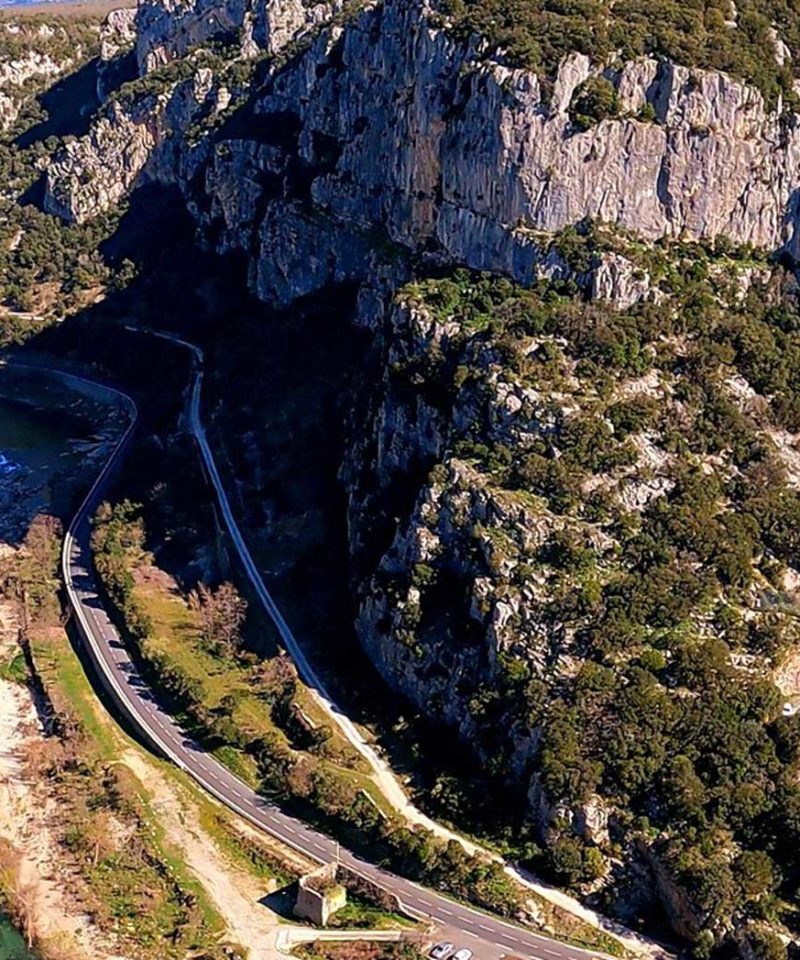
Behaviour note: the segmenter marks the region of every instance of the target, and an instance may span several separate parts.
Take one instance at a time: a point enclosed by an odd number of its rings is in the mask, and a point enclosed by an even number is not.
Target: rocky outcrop
[[[31,102],[63,77],[85,66],[97,53],[100,25],[91,18],[53,18],[46,21],[42,18],[15,17],[11,11],[0,23],[0,132],[8,132],[16,122],[23,104]],[[71,104],[78,110],[93,109],[95,105],[89,103]]]
[[[178,166],[173,174],[222,251],[240,247],[257,258],[253,284],[262,299],[284,304],[343,275],[363,279],[369,270],[364,245],[400,248],[480,269],[502,271],[527,284],[542,273],[542,236],[589,218],[610,222],[649,240],[666,237],[712,241],[720,235],[738,244],[797,252],[800,129],[793,116],[767,111],[759,91],[727,76],[644,59],[607,71],[617,89],[622,114],[583,131],[574,128],[568,111],[575,90],[594,68],[581,54],[564,59],[549,97],[535,75],[486,60],[436,26],[426,0],[390,1],[365,9],[346,25],[325,27],[305,52],[272,73],[260,91],[254,91],[233,139],[219,134],[206,150],[206,170]],[[275,50],[333,12],[333,5],[306,6],[293,0],[255,5],[247,0],[147,1],[139,7],[137,51],[143,71],[162,64],[218,34],[238,33],[245,58],[257,49]],[[594,276],[595,292],[627,302],[647,295],[647,283],[608,261]],[[112,196],[94,193],[59,207],[99,212]],[[58,170],[52,178],[55,192],[82,191],[80,176],[58,184]],[[239,196],[242,170],[257,172]],[[276,232],[281,232],[281,262],[274,262]],[[106,165],[114,158],[97,153],[94,163]],[[82,150],[89,163],[99,143]],[[647,104],[649,119],[638,119]]]
[[[465,331],[451,320],[438,318],[408,296],[395,303],[388,318],[386,373],[372,421],[361,425],[370,442],[354,446],[347,475],[350,503],[349,525],[354,553],[358,554],[363,532],[372,526],[379,504],[399,477],[423,477],[406,521],[398,526],[373,575],[360,585],[359,635],[370,657],[393,688],[421,709],[459,730],[463,740],[477,744],[478,719],[464,701],[483,684],[493,684],[506,654],[523,651],[535,675],[542,675],[570,657],[570,636],[554,637],[541,615],[548,591],[547,577],[529,572],[523,584],[514,572],[571,523],[519,494],[501,489],[470,463],[449,453],[458,439],[472,434],[473,424],[481,424],[481,441],[520,449],[552,433],[559,417],[549,398],[503,374],[492,346],[478,345],[459,361],[467,368],[485,372],[486,379],[481,390],[462,386],[453,400],[428,392],[424,371],[461,344]],[[509,734],[518,746],[515,762],[521,771],[536,749],[536,731],[520,730]],[[592,546],[601,555],[611,545],[601,534],[592,534]]]
[[[252,56],[261,51],[273,54],[278,52],[305,30],[324,22],[343,6],[343,0],[326,3],[308,3],[303,0],[166,0],[144,0],[139,6],[137,16],[137,56],[142,74],[187,54],[193,47],[213,39],[238,40],[245,55]]]
[[[215,109],[219,90],[214,87],[211,71],[199,68],[192,79],[171,85],[161,92],[132,101],[112,100],[94,124],[88,136],[68,143],[46,171],[45,210],[71,222],[82,223],[104,210],[110,210],[129,194],[134,185],[147,179],[169,180],[176,165],[175,152],[182,152],[182,146],[173,138],[176,132],[183,133],[195,117]]]
[[[231,226],[236,233],[262,204],[271,220],[270,201],[285,203],[300,186],[285,173],[303,169],[301,201],[332,224],[333,246],[326,230],[306,237],[296,224],[297,257],[293,268],[291,248],[284,248],[280,276],[270,277],[273,231],[254,225],[246,241],[252,249],[253,231],[260,250],[259,295],[286,303],[294,283],[306,293],[309,243],[315,246],[314,258],[331,266],[317,275],[321,285],[337,272],[336,262],[365,230],[381,232],[389,243],[481,269],[500,270],[526,283],[541,273],[541,236],[588,218],[611,222],[650,240],[665,236],[711,241],[719,236],[769,249],[796,249],[796,192],[800,177],[800,132],[792,118],[768,112],[758,91],[724,76],[646,60],[626,64],[613,76],[624,115],[580,132],[573,127],[568,108],[575,89],[591,70],[586,57],[570,56],[562,64],[549,100],[535,75],[481,59],[431,24],[427,4],[387,1],[382,8],[364,12],[349,27],[328,29],[297,62],[275,75],[252,109],[260,140],[230,144],[270,171],[269,189],[260,188],[258,202]],[[610,263],[597,277],[598,293],[630,298],[647,295],[638,278],[622,278]],[[233,191],[217,166],[209,183],[213,203]],[[241,242],[222,222],[221,244]],[[636,119],[644,104],[651,105],[656,120]]]
[[[111,104],[105,115],[96,122],[90,135],[67,144],[61,154],[48,169],[45,210],[73,222],[82,223],[100,210],[110,209],[125,197],[139,176],[162,135],[161,127],[165,104],[162,97],[139,104],[132,111],[117,102]],[[106,160],[113,156],[116,161],[112,164]]]
[[[97,73],[97,91],[98,101],[102,103],[123,83],[134,78],[135,72],[134,53],[133,49],[136,38],[135,20],[136,16],[136,8],[124,8],[111,11],[103,22],[100,32],[100,52]]]
[[[651,297],[651,285],[650,278],[644,270],[632,263],[630,259],[612,252],[602,254],[589,275],[587,285],[592,299],[611,302],[623,309]]]
[[[71,60],[60,63],[55,61],[49,54],[42,54],[32,49],[25,57],[0,63],[0,87],[6,87],[10,85],[20,87],[34,77],[52,78],[72,66]]]
[[[136,8],[123,8],[110,11],[103,24],[100,33],[100,58],[102,62],[107,62],[118,56],[123,52],[132,48],[136,38]]]
[[[23,100],[26,94],[26,86],[32,81],[48,82],[70,68],[73,64],[71,58],[59,63],[47,53],[31,50],[23,56],[12,60],[0,62],[0,130],[8,130],[16,120]]]

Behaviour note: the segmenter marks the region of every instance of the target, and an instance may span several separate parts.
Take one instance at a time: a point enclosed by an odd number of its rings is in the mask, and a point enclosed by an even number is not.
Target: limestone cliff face
[[[388,685],[423,714],[457,731],[482,765],[526,790],[526,814],[548,848],[565,836],[580,836],[621,868],[604,879],[606,902],[624,914],[630,907],[629,885],[642,899],[648,889],[663,905],[676,933],[691,940],[706,930],[723,937],[724,926],[676,855],[670,823],[662,844],[643,840],[630,825],[628,801],[616,802],[613,778],[579,798],[567,797],[546,774],[547,744],[558,709],[594,662],[587,639],[604,613],[603,585],[618,584],[639,565],[624,558],[631,532],[667,506],[680,474],[682,455],[667,441],[668,423],[687,435],[698,413],[683,401],[681,363],[692,349],[678,337],[672,343],[679,366],[659,365],[654,348],[640,369],[617,370],[598,391],[598,372],[569,343],[575,330],[591,328],[605,308],[580,304],[576,329],[565,312],[549,335],[515,320],[522,315],[492,303],[471,314],[462,303],[483,282],[472,276],[406,285],[384,315],[361,306],[360,320],[370,322],[383,356],[383,375],[368,416],[360,415],[342,475],[349,498],[348,519],[359,639]],[[612,424],[616,407],[633,403],[659,411],[661,427],[638,423],[626,438],[620,425],[597,440],[598,458],[587,474],[564,466],[566,488],[574,482],[575,507],[542,494],[540,469],[555,477],[577,422]],[[774,305],[777,287],[766,266],[759,278],[750,264],[725,262],[725,278],[709,269],[707,295],[734,313],[740,284],[755,284],[749,296]],[[726,372],[720,385],[724,396],[748,417],[769,403]],[[790,471],[800,434],[785,440],[758,413],[752,425]],[[725,453],[699,453],[697,461],[708,484],[736,469]],[[773,666],[759,654],[746,660],[733,658],[732,683],[746,682],[746,670],[769,671]],[[613,254],[598,267],[591,282],[602,287],[623,258]],[[686,616],[706,636],[702,611],[692,606]],[[619,528],[602,516],[607,507],[627,517]],[[721,863],[736,853],[722,841],[714,855]],[[655,329],[676,306],[667,300]],[[686,694],[667,684],[676,703]],[[589,723],[580,731],[589,741],[595,734]],[[645,711],[636,710],[637,724],[647,725]],[[620,662],[634,655],[628,647],[619,651]],[[624,456],[611,453],[619,442],[626,446]],[[624,337],[621,326],[612,336],[617,345]],[[754,591],[742,603],[753,611]],[[654,789],[651,810],[662,802]]]
[[[306,29],[323,22],[342,6],[342,0],[335,0],[331,3],[307,3],[302,0],[192,0],[145,0],[138,6],[137,21],[138,32],[137,55],[141,71],[146,72],[186,55],[191,48],[213,39],[229,39],[233,35],[240,39],[244,56],[254,56],[260,51],[275,54]]]
[[[159,120],[164,104],[159,102],[128,111],[118,103],[112,104],[106,115],[95,124],[90,137],[69,144],[48,172],[50,187],[45,198],[45,209],[49,212],[79,223],[88,219],[97,208],[108,209],[123,199],[139,175],[160,137]],[[117,162],[111,168],[100,159],[113,151]],[[77,191],[71,189],[73,175],[80,177],[81,189]]]
[[[523,584],[514,573],[525,558],[535,557],[552,537],[571,532],[573,521],[542,510],[538,502],[499,487],[467,459],[453,453],[460,439],[473,435],[479,423],[481,442],[519,450],[554,434],[564,415],[551,399],[502,368],[495,344],[474,345],[460,359],[486,378],[478,390],[466,382],[456,392],[442,397],[431,391],[425,372],[463,341],[463,330],[451,320],[439,318],[404,294],[390,309],[385,374],[371,420],[361,425],[362,444],[355,446],[348,464],[347,486],[351,493],[349,527],[356,554],[381,502],[400,477],[410,486],[419,478],[416,497],[372,573],[358,584],[361,601],[357,627],[363,644],[390,684],[423,711],[458,729],[465,742],[479,743],[480,720],[468,703],[480,686],[497,683],[502,656],[521,653],[539,676],[571,658],[570,633],[554,632],[543,615],[549,587],[546,576],[527,576]],[[516,747],[515,765],[520,772],[536,750],[537,731],[522,728],[508,732]],[[613,544],[601,532],[579,533],[601,557]],[[438,583],[430,583],[429,574],[433,568],[445,571]]]
[[[127,196],[135,185],[148,180],[171,180],[179,145],[174,138],[175,131],[184,131],[196,116],[212,112],[217,108],[219,91],[214,87],[210,70],[199,69],[190,80],[170,84],[165,90],[133,101],[112,100],[96,120],[89,135],[68,143],[47,170],[46,211],[81,224],[101,211],[111,209]]]
[[[711,239],[719,236],[772,249],[795,244],[795,191],[800,173],[800,133],[789,120],[767,113],[758,92],[725,77],[647,61],[626,64],[614,77],[626,119],[608,120],[583,133],[575,132],[567,111],[575,89],[589,75],[589,60],[575,55],[562,63],[551,99],[546,103],[538,79],[528,73],[481,61],[432,25],[426,4],[390,2],[365,14],[343,31],[327,31],[295,68],[279,73],[256,104],[256,116],[265,131],[291,121],[295,135],[292,147],[311,172],[308,190],[314,206],[353,234],[364,229],[382,229],[390,240],[413,250],[431,250],[448,259],[477,268],[503,271],[526,283],[535,276],[540,257],[537,231],[553,232],[588,217],[617,224],[650,239],[666,236]],[[655,123],[632,117],[646,101],[655,108]],[[261,295],[269,297],[269,278],[262,275]]]
[[[260,89],[254,90],[233,135],[218,131],[204,153],[204,165],[192,164],[190,185],[179,164],[173,173],[223,249],[242,247],[257,258],[252,281],[263,300],[285,303],[340,276],[364,278],[363,237],[383,237],[388,244],[476,268],[501,271],[529,283],[541,268],[541,236],[588,218],[614,223],[649,240],[664,237],[711,240],[721,235],[736,243],[797,252],[800,127],[795,116],[767,111],[759,92],[724,75],[644,59],[605,70],[617,89],[622,115],[579,133],[570,120],[569,107],[575,90],[594,68],[581,54],[563,60],[549,98],[535,75],[487,60],[440,28],[427,0],[388,1],[365,9],[344,26],[323,26],[305,52],[272,73]],[[332,17],[336,4],[305,5],[296,0],[256,4],[246,0],[147,1],[139,7],[137,52],[142,72],[167,62],[214,36],[237,34],[244,58],[259,50],[274,51]],[[81,193],[80,168],[64,162],[50,176],[51,193]],[[95,140],[72,158],[112,167],[118,161]],[[98,194],[73,201],[84,217],[104,207]],[[652,120],[637,119],[646,103]]]

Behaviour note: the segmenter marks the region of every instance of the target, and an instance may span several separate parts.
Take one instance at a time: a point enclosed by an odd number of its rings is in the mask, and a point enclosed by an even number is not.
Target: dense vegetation
[[[500,864],[467,854],[458,842],[445,843],[425,831],[412,829],[383,808],[379,793],[329,728],[308,716],[312,707],[287,656],[257,656],[224,628],[209,629],[207,624],[220,618],[208,616],[209,595],[219,597],[223,608],[242,610],[229,584],[213,590],[201,586],[184,604],[172,598],[170,618],[164,615],[164,602],[155,602],[141,586],[141,572],[146,562],[141,509],[125,501],[113,507],[103,504],[97,514],[92,542],[96,566],[123,619],[125,629],[153,683],[167,692],[189,728],[239,774],[260,788],[266,796],[292,805],[302,816],[385,858],[395,869],[510,917],[524,911],[524,894],[504,873]],[[615,942],[574,922],[567,927],[574,938],[613,952]],[[164,640],[167,632],[175,630],[180,649]],[[223,619],[241,625],[238,613]],[[551,922],[564,923],[560,916]]]
[[[447,536],[447,550],[398,576],[395,557],[372,584],[396,605],[391,628],[430,682],[455,655],[465,666],[457,690],[480,733],[477,743],[497,777],[519,777],[519,739],[542,731],[530,773],[553,809],[577,811],[596,805],[613,811],[610,835],[583,829],[577,812],[543,824],[544,863],[560,881],[580,885],[605,876],[608,859],[640,842],[688,892],[696,917],[686,925],[700,952],[731,929],[767,919],[797,928],[800,873],[800,718],[781,715],[785,698],[774,682],[775,670],[797,654],[798,622],[793,570],[800,569],[800,481],[789,453],[800,427],[800,311],[796,281],[779,271],[740,301],[726,294],[736,263],[695,248],[662,260],[669,305],[642,304],[620,313],[552,285],[525,291],[502,279],[459,274],[411,286],[403,296],[458,326],[455,335],[408,342],[394,368],[395,390],[404,397],[410,384],[438,413],[449,451],[427,481],[436,510],[412,518],[424,537]],[[498,600],[515,610],[490,669],[473,651],[481,636],[474,617],[487,618]],[[510,387],[521,404],[512,417],[500,402]],[[473,516],[464,505],[478,495],[483,506]]]
[[[797,50],[800,43],[800,11],[795,3],[778,0],[743,0],[734,6],[730,0],[676,2],[672,0],[624,0],[612,4],[606,0],[573,0],[567,4],[558,0],[445,0],[444,9],[459,34],[479,33],[487,37],[492,49],[504,50],[510,61],[552,78],[559,60],[569,52],[580,51],[600,63],[618,52],[624,60],[641,54],[668,57],[683,65],[722,70],[755,83],[770,103],[775,104],[779,93],[794,100],[792,82],[798,71],[798,60],[778,66],[770,31],[773,24],[790,50]]]
[[[42,56],[50,57],[55,63],[72,62],[76,67],[98,53],[100,15],[81,13],[62,15],[56,10],[34,14],[27,13],[20,16],[11,11],[0,12],[0,61],[6,62],[24,59],[32,49]],[[43,88],[40,81],[38,89]]]
[[[101,296],[112,275],[98,249],[118,221],[118,215],[103,217],[84,227],[71,226],[40,211],[40,179],[44,168],[73,130],[79,131],[84,112],[92,106],[94,96],[92,64],[100,48],[100,17],[84,14],[64,18],[56,13],[32,17],[0,17],[0,50],[8,60],[24,60],[29,56],[48,57],[69,76],[37,74],[21,85],[10,81],[0,90],[14,105],[15,116],[9,116],[9,124],[0,137],[0,343],[19,342],[47,324],[86,305]],[[78,83],[82,67],[88,75]]]

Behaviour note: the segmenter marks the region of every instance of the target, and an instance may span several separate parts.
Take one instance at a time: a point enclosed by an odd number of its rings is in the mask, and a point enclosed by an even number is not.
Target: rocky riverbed
[[[41,374],[24,373],[5,369],[0,374],[0,543],[15,545],[23,538],[32,518],[39,512],[51,511],[59,515],[70,507],[75,478],[85,473],[87,477],[102,465],[110,445],[124,420],[114,407],[100,409],[99,398],[71,391]]]

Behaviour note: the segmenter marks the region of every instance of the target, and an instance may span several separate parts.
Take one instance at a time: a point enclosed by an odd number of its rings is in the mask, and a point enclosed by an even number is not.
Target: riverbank
[[[176,768],[157,760],[127,737],[97,700],[61,624],[56,568],[61,538],[51,499],[13,542],[0,545],[0,819],[0,881],[10,913],[44,960],[165,960],[189,955],[206,960],[249,956],[253,960],[279,960],[278,935],[283,913],[292,905],[291,882],[310,868],[206,798]],[[39,457],[38,443],[14,438],[6,400],[0,399],[0,450],[28,448]],[[91,473],[96,472],[114,440],[113,432],[92,435]],[[88,469],[84,460],[71,485],[86,484]],[[44,433],[44,446],[58,441]],[[51,457],[43,456],[54,468],[62,466]]]
[[[0,543],[18,547],[35,515],[45,512],[64,518],[71,508],[74,491],[99,471],[115,441],[124,427],[126,414],[122,408],[88,392],[76,392],[40,370],[3,365],[0,369],[0,453],[13,468],[0,475]]]

